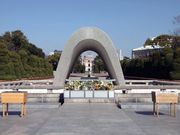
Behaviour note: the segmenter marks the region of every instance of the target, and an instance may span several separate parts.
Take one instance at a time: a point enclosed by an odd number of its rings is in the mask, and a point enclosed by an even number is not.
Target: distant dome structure
[[[100,29],[96,27],[84,27],[74,32],[66,44],[58,64],[57,69],[55,73],[55,76],[53,84],[55,86],[64,87],[65,80],[68,78],[72,70],[74,64],[80,54],[86,51],[90,50],[95,52],[100,55],[104,62],[107,68],[109,75],[115,80],[114,84],[122,86],[125,85],[124,77],[116,49],[114,47],[113,43],[109,37],[105,32]]]

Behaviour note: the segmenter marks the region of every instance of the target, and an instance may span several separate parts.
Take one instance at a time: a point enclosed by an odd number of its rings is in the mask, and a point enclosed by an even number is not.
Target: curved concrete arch
[[[105,32],[98,28],[94,27],[83,27],[85,28],[81,28],[72,34],[71,38],[70,38],[65,46],[58,64],[57,71],[56,69],[53,85],[56,86],[64,87],[64,84],[65,80],[69,75],[75,61],[80,54],[85,51],[90,50],[97,52],[102,58],[106,65],[109,73],[112,78],[116,80],[115,83],[117,85],[125,85],[124,77],[117,53],[115,47],[114,49],[113,43],[109,37]]]

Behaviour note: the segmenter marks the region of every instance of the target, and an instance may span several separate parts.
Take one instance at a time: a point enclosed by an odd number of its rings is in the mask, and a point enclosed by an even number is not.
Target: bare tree
[[[179,15],[175,17],[174,16],[173,24],[178,26],[176,28],[174,31],[174,35],[178,36],[179,34],[180,36],[180,15]]]

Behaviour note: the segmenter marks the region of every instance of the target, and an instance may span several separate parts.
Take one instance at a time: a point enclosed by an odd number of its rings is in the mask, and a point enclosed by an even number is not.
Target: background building
[[[119,60],[123,60],[122,50],[121,49],[117,49],[117,52]]]
[[[144,46],[141,47],[137,48],[136,48],[132,50],[132,56],[130,57],[134,58],[138,58],[147,57],[153,53],[159,51],[160,51],[165,47],[162,47],[158,45],[148,45]]]
[[[62,50],[54,50],[54,51],[49,53],[48,55],[61,54],[62,54]]]
[[[82,58],[82,64],[85,65],[85,72],[90,72],[91,73],[93,69],[94,57],[93,55],[84,55]]]

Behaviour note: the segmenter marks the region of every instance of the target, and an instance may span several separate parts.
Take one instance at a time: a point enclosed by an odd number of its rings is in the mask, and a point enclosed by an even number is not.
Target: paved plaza
[[[46,107],[28,108],[28,114],[24,118],[20,118],[17,114],[19,112],[14,112],[12,108],[9,116],[5,118],[0,117],[0,134],[3,135],[121,135],[179,135],[180,131],[180,110],[178,109],[176,118],[169,116],[168,108],[162,109],[159,118],[153,116],[152,109],[148,107],[135,109],[122,109],[118,108],[115,104],[111,103],[67,103],[62,106],[58,107]],[[45,104],[42,106],[46,106]]]

